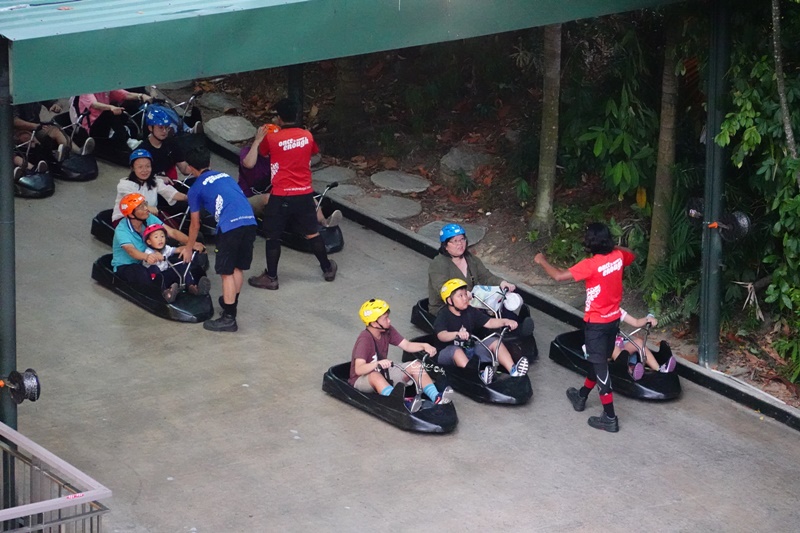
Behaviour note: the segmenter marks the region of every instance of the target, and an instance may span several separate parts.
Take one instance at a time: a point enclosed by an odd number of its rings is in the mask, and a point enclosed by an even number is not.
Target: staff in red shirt
[[[325,281],[334,281],[337,270],[337,264],[328,258],[323,240],[319,233],[313,194],[310,158],[319,151],[311,133],[295,124],[299,108],[297,102],[285,98],[272,106],[278,116],[278,125],[282,128],[278,132],[265,136],[257,148],[261,156],[270,158],[272,191],[265,208],[263,220],[263,231],[266,237],[266,269],[261,275],[249,278],[248,283],[254,287],[272,290],[279,289],[277,270],[281,251],[280,238],[288,222],[296,225],[298,233],[303,234],[309,242],[322,270]]]
[[[599,395],[604,410],[601,416],[587,419],[590,426],[612,432],[619,431],[619,421],[614,410],[612,389],[608,361],[612,354],[621,316],[620,307],[623,289],[622,280],[624,268],[633,262],[635,254],[626,248],[615,246],[608,227],[600,222],[588,225],[585,235],[584,244],[586,251],[592,255],[567,269],[560,269],[552,266],[541,252],[535,255],[534,262],[542,267],[548,275],[557,281],[586,281],[586,300],[584,312],[585,357],[593,364],[581,390],[570,387],[567,391],[567,396],[576,411],[583,411],[589,394],[595,385],[599,384]]]

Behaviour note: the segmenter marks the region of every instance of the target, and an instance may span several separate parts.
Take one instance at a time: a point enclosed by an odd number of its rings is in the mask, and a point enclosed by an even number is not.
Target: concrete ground
[[[348,360],[354,339],[362,327],[356,313],[363,300],[377,296],[390,301],[394,326],[409,337],[420,333],[408,322],[412,304],[424,294],[428,259],[349,221],[344,221],[345,250],[335,255],[340,270],[335,283],[325,283],[312,256],[284,249],[280,267],[281,290],[274,292],[245,287],[241,297],[238,334],[212,334],[199,326],[169,322],[148,313],[90,280],[92,262],[110,249],[90,236],[90,219],[112,204],[116,182],[126,170],[101,163],[101,178],[90,183],[58,183],[54,198],[16,201],[18,368],[36,368],[43,384],[40,401],[19,406],[19,431],[114,490],[104,530],[116,532],[395,531],[796,531],[800,515],[796,495],[800,489],[800,446],[797,432],[684,380],[684,396],[671,404],[645,403],[616,396],[622,431],[612,435],[589,428],[585,418],[601,411],[594,393],[585,413],[574,413],[563,392],[583,379],[546,358],[550,341],[567,327],[534,310],[540,359],[530,370],[535,399],[525,407],[511,408],[478,404],[456,395],[460,424],[454,433],[442,437],[405,433],[327,395],[320,389],[323,372],[333,364]],[[252,274],[264,267],[264,241],[258,238]],[[219,277],[212,277],[212,296],[220,294]]]

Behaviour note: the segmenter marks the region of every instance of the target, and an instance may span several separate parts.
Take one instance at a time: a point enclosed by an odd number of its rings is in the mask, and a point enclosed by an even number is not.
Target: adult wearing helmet
[[[152,281],[150,274],[144,264],[153,265],[164,259],[159,253],[147,253],[147,245],[144,239],[144,234],[146,227],[154,225],[161,225],[161,221],[148,210],[148,202],[142,194],[136,193],[131,193],[124,196],[120,201],[118,207],[124,218],[116,227],[112,246],[113,253],[112,260],[112,268],[117,275],[128,282],[149,285]],[[181,232],[168,226],[164,226],[167,235],[182,244],[186,244],[188,240],[187,236]],[[205,251],[203,245],[198,243],[192,247],[198,251]]]
[[[436,355],[436,349],[428,343],[412,342],[407,340],[391,325],[389,304],[383,300],[373,298],[363,303],[359,310],[359,317],[365,325],[365,330],[360,333],[353,348],[350,371],[348,382],[359,391],[366,393],[376,392],[384,396],[390,395],[396,383],[405,384],[410,382],[410,378],[388,358],[389,345],[393,345],[409,352],[425,351],[431,356]],[[419,360],[401,364],[405,371],[414,376],[421,374],[420,385],[430,400],[435,403],[450,403],[453,390],[448,386],[440,393],[425,370],[421,368]]]
[[[130,149],[136,145],[138,141],[130,137],[130,133],[126,127],[125,102],[137,103],[152,102],[152,97],[143,93],[136,93],[125,90],[112,90],[114,91],[85,94],[74,97],[70,101],[70,117],[73,123],[77,121],[79,114],[89,111],[88,119],[79,123],[95,141],[99,145],[106,145],[123,150]]]
[[[183,152],[173,136],[173,122],[165,110],[157,104],[148,105],[145,121],[149,133],[146,139],[140,144],[139,148],[146,150],[151,154],[153,174],[166,176],[170,180],[178,180],[178,170],[185,175],[189,173],[187,169]]]
[[[149,151],[139,148],[132,152],[129,159],[131,171],[128,176],[119,181],[117,188],[117,193],[112,218],[112,224],[116,225],[125,216],[120,209],[120,203],[123,197],[132,193],[137,193],[143,196],[147,202],[149,212],[154,215],[158,213],[157,203],[159,194],[163,197],[169,205],[173,205],[178,201],[186,201],[187,196],[164,182],[163,178],[155,176],[152,167],[153,158]]]
[[[512,330],[517,329],[517,322],[506,318],[491,318],[485,313],[470,305],[470,295],[467,289],[467,282],[459,278],[448,279],[439,289],[439,298],[446,305],[437,316],[434,326],[434,331],[439,341],[448,345],[439,353],[438,363],[445,365],[454,365],[462,368],[467,366],[469,360],[477,356],[482,364],[493,362],[491,350],[497,350],[497,360],[508,372],[513,377],[524,376],[527,372],[529,362],[524,356],[515,364],[507,348],[495,338],[487,345],[473,342],[471,335],[480,328],[496,329],[506,327]],[[481,379],[487,384],[492,382],[494,369],[491,364],[485,366],[481,373]]]
[[[429,265],[428,276],[429,310],[435,316],[445,306],[440,296],[440,290],[446,281],[457,278],[465,280],[467,284],[467,290],[472,291],[474,286],[498,286],[511,292],[516,289],[515,285],[508,282],[490,272],[479,259],[468,251],[468,241],[464,228],[457,224],[447,224],[441,229],[439,234],[440,244],[439,253]]]

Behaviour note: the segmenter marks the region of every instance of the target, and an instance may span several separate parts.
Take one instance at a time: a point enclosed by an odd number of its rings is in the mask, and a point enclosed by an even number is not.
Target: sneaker
[[[171,303],[175,301],[179,290],[179,286],[177,283],[173,283],[170,287],[161,292],[167,303]]]
[[[675,371],[676,365],[676,360],[674,356],[670,356],[667,362],[660,366],[659,372],[664,373],[670,373]]]
[[[24,169],[21,167],[15,167],[13,173],[14,182],[18,182],[25,174]]]
[[[434,404],[439,405],[439,404],[444,405],[448,404],[452,402],[452,397],[454,393],[452,387],[448,386],[443,390],[439,393],[434,401]]]
[[[587,398],[580,396],[579,392],[575,387],[571,387],[567,389],[566,394],[572,405],[575,411],[582,412],[585,408]]]
[[[412,413],[419,411],[422,405],[422,401],[416,397],[412,397],[414,398],[409,398],[404,400],[404,404],[407,409]]]
[[[265,270],[261,275],[248,278],[248,284],[254,287],[259,288],[270,290],[279,290],[279,285],[278,278],[269,276]]]
[[[132,150],[134,150],[138,148],[142,141],[137,139],[131,138],[129,138],[126,142],[127,146]]]
[[[529,363],[526,357],[521,357],[517,363],[512,367],[510,374],[513,377],[521,377],[526,375],[528,370]]]
[[[192,126],[191,130],[191,134],[202,134],[204,133],[204,129],[203,122],[199,120]]]
[[[336,263],[333,259],[329,259],[330,265],[329,269],[323,272],[323,276],[326,281],[331,282],[335,280],[336,275],[338,268]]]
[[[68,149],[66,145],[61,144],[57,146],[56,155],[56,161],[60,163],[64,161],[67,157]]]
[[[522,322],[518,330],[518,334],[523,337],[528,337],[533,335],[534,329],[534,323],[532,317],[526,317]]]
[[[81,155],[88,155],[92,153],[95,147],[95,141],[92,137],[88,137],[85,142],[81,150]]]
[[[635,381],[639,381],[643,376],[645,372],[644,365],[640,362],[637,361],[634,365],[628,364],[628,370],[629,374],[633,379]]]
[[[37,163],[37,164],[35,168],[36,173],[45,173],[48,171],[48,167],[47,163],[43,160],[42,160]]]
[[[206,276],[204,276],[199,279],[197,283],[194,287],[196,292],[192,293],[201,296],[209,294],[211,284],[210,279]],[[192,292],[191,287],[190,288],[190,292]]]
[[[610,418],[608,416],[604,411],[601,416],[597,417],[595,416],[589,417],[588,422],[589,425],[594,428],[603,430],[614,433],[619,431],[619,421],[618,417]]]
[[[238,326],[234,317],[224,312],[218,319],[205,321],[203,324],[204,329],[211,331],[222,332],[234,332],[238,331]]]
[[[494,369],[491,365],[487,365],[480,373],[480,378],[483,383],[487,385],[492,383],[494,375]]]
[[[339,225],[342,220],[343,216],[341,211],[337,209],[326,219],[325,224],[326,227],[334,227]]]

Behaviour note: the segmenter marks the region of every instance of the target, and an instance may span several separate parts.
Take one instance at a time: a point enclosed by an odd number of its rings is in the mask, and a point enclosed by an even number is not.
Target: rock
[[[328,196],[334,197],[345,198],[364,196],[365,194],[364,190],[358,186],[344,183],[346,184],[341,184],[328,192]],[[330,182],[319,182],[315,180],[312,183],[314,190],[321,193]]]
[[[350,181],[356,178],[357,175],[355,170],[345,167],[329,166],[318,170],[313,171],[313,180],[318,182],[329,183],[336,181],[342,183]]]
[[[246,118],[235,116],[221,116],[212,119],[204,123],[205,129],[220,137],[226,141],[231,143],[245,141],[254,137],[257,129]]]
[[[439,178],[441,183],[449,188],[453,188],[458,185],[463,176],[471,178],[477,168],[481,165],[488,164],[491,160],[490,156],[478,150],[474,147],[470,145],[457,145],[450,150],[440,161],[440,171]]]
[[[389,170],[377,172],[377,173],[371,176],[371,180],[376,186],[405,194],[424,192],[430,186],[430,182],[421,177],[400,171]]]
[[[219,113],[223,113],[231,109],[241,109],[241,101],[236,97],[223,93],[212,92],[201,95],[203,96],[197,101],[200,106]]]
[[[377,216],[389,219],[402,219],[418,215],[423,208],[419,202],[405,198],[389,195],[384,195],[380,197],[365,196],[359,197],[354,197],[351,201],[359,207]]]

